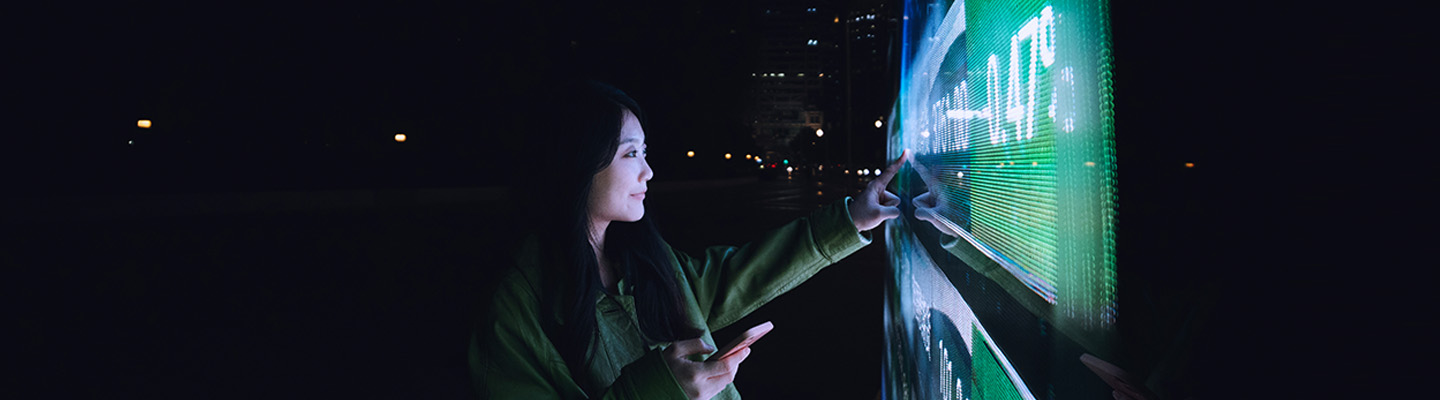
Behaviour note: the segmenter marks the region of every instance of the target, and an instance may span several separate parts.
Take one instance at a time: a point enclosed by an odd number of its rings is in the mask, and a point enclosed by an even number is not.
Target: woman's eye
[[[637,156],[637,152],[633,150],[627,153],[626,153],[625,157],[629,158],[631,157],[635,157]]]

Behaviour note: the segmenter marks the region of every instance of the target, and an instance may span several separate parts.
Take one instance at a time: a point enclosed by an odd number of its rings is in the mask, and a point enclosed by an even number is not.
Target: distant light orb
[[[762,159],[758,156],[754,158],[755,162],[760,163],[762,163]]]
[[[407,138],[405,134],[401,133],[397,133],[394,137],[395,142],[405,142]]]
[[[732,158],[732,154],[730,153],[725,153],[724,156],[724,158],[728,160]]]
[[[695,154],[695,152],[693,151],[687,151],[687,157],[693,158]]]
[[[874,124],[876,128],[880,128],[884,125],[883,124],[882,120],[877,119],[874,123]]]
[[[863,176],[868,176],[869,174],[869,170],[867,169],[863,169],[859,171],[859,174]]]
[[[751,154],[746,154],[745,158],[748,160],[753,158]]]
[[[133,140],[127,141],[128,145],[132,145],[132,147],[134,143]]]
[[[817,137],[823,137],[824,133],[823,129],[817,129],[815,133]]]
[[[1187,162],[1186,164],[1185,162],[1185,167],[1188,168],[1192,168],[1194,167],[1194,163],[1191,163]]]
[[[148,129],[152,127],[152,121],[147,119],[142,119],[137,121],[137,127],[141,128]]]
[[[957,172],[957,178],[963,178],[964,176],[963,172]]]
[[[1088,161],[1083,164],[1088,167],[1092,167],[1096,165],[1095,164],[1093,161]]]
[[[794,168],[792,167],[788,167],[787,165],[786,169],[787,173],[789,173],[793,172]]]
[[[846,169],[848,170],[844,170],[845,175],[846,174],[850,174],[850,170]]]

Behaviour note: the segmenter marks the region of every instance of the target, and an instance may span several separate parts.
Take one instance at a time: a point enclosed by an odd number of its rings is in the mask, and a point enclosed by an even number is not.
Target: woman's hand
[[[698,354],[710,354],[716,349],[699,338],[675,342],[664,352],[664,359],[672,374],[680,384],[689,399],[696,400],[707,400],[713,397],[734,380],[740,364],[747,358],[751,350],[747,347],[725,359],[700,362],[691,361],[690,356]]]
[[[899,197],[885,189],[888,184],[898,172],[902,165],[909,156],[909,151],[905,150],[899,158],[893,163],[878,177],[870,182],[864,191],[848,205],[850,215],[858,231],[865,231],[873,229],[886,220],[898,217],[900,213],[898,206],[900,202]]]

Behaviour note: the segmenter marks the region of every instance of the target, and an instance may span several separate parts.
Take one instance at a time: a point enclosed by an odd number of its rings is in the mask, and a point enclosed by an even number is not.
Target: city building
[[[884,2],[856,2],[788,1],[763,4],[754,10],[758,37],[755,68],[751,73],[750,100],[746,120],[756,145],[767,159],[787,159],[806,164],[846,164],[858,153],[867,158],[883,154],[884,131],[875,127],[876,119],[886,119],[894,99],[896,65],[891,61],[899,51],[890,45],[900,18]],[[826,133],[823,137],[815,134],[822,128]]]
[[[902,4],[898,2],[871,2],[856,2],[869,4],[854,5],[845,18],[846,59],[845,92],[846,105],[844,114],[848,116],[838,131],[847,139],[846,151],[848,161],[854,159],[872,161],[884,158],[884,145],[890,114],[898,88],[900,44],[894,38],[898,37],[902,16],[899,9]]]
[[[839,20],[842,10],[818,1],[804,2],[767,3],[756,8],[758,41],[755,71],[751,73],[750,106],[747,112],[752,137],[766,159],[788,159],[798,162],[815,162],[809,139],[814,139],[816,130],[828,127],[830,118],[838,113],[838,80],[835,76],[842,66],[842,38]]]

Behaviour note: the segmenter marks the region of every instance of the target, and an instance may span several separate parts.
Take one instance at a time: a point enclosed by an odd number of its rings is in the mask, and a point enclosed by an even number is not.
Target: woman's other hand
[[[898,196],[885,190],[889,183],[897,173],[909,156],[909,151],[905,150],[897,160],[887,167],[881,175],[870,182],[862,193],[849,204],[850,215],[858,231],[865,231],[873,229],[886,220],[898,217],[900,213],[898,208],[900,201]]]
[[[665,350],[664,359],[670,370],[688,397],[693,400],[707,400],[713,397],[734,380],[740,364],[747,358],[751,351],[748,347],[725,359],[701,362],[691,361],[690,356],[713,353],[716,349],[698,338],[675,342]]]

